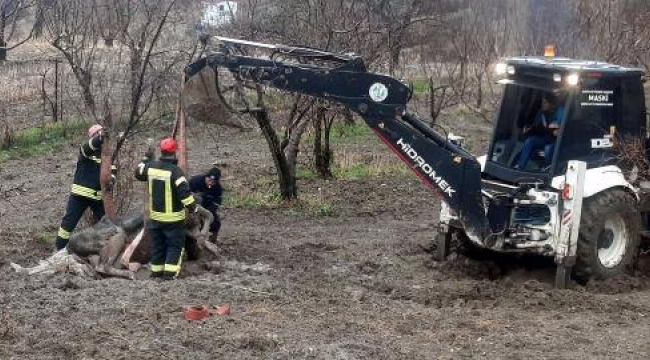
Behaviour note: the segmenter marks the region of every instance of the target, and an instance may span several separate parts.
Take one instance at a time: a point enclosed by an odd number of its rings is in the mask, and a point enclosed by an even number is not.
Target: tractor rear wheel
[[[615,189],[606,191],[588,198],[584,202],[578,242],[575,274],[578,281],[585,282],[591,279],[605,279],[628,272],[631,268],[638,253],[641,223],[641,218],[636,206],[636,201],[632,195],[622,190]]]

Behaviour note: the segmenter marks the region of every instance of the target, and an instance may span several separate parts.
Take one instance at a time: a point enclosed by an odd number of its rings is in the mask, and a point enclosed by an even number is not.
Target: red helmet
[[[161,152],[166,153],[175,153],[178,149],[178,145],[175,139],[171,138],[164,138],[160,143],[160,148]]]

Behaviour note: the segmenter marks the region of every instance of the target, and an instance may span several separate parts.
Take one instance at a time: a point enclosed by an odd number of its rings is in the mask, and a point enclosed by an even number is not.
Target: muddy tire
[[[581,282],[586,282],[591,279],[605,279],[628,272],[631,268],[638,253],[641,223],[641,218],[636,206],[636,202],[632,195],[622,190],[609,190],[584,200],[577,250],[577,256],[574,274],[576,279]]]

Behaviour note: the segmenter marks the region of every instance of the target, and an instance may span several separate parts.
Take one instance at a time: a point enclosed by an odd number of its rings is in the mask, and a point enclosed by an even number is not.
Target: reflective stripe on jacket
[[[139,181],[148,181],[149,193],[149,215],[151,220],[168,223],[171,222],[183,221],[186,216],[185,207],[194,204],[195,200],[190,191],[188,183],[182,171],[175,163],[175,159],[167,157],[161,157],[161,159],[152,161],[144,160],[138,166],[135,176]]]
[[[102,200],[100,180],[101,162],[101,147],[102,141],[97,135],[82,144],[80,150],[75,172],[71,192],[74,194],[95,200]],[[115,165],[112,165],[112,172],[115,173],[116,169]]]

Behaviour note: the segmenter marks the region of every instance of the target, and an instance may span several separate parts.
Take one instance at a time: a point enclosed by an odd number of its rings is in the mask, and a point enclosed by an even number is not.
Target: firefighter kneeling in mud
[[[177,142],[172,138],[165,138],[160,143],[160,149],[161,155],[159,160],[152,160],[153,154],[148,153],[138,165],[135,175],[136,179],[142,181],[148,181],[149,192],[149,217],[148,228],[150,232],[153,244],[151,262],[151,277],[169,280],[175,279],[180,272],[185,238],[184,220],[186,216],[185,208],[192,212],[196,211],[197,205],[182,170],[177,165],[176,152],[178,148]]]

